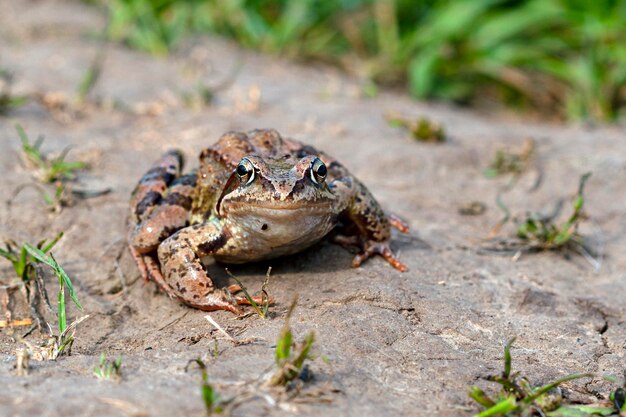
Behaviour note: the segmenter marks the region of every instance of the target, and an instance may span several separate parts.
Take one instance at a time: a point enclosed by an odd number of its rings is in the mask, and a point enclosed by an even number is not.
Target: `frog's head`
[[[278,233],[289,236],[301,232],[313,232],[326,227],[333,215],[333,208],[336,203],[336,197],[331,191],[326,183],[327,167],[318,156],[308,155],[294,162],[292,158],[278,159],[263,158],[257,155],[249,155],[242,158],[227,182],[217,202],[216,210],[220,217],[228,219],[249,230],[262,230],[267,235]]]

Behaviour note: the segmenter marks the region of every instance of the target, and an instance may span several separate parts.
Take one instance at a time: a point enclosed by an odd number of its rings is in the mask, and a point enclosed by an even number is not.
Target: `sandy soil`
[[[60,93],[74,98],[77,85],[101,49],[104,53],[101,77],[90,95],[90,106],[80,113],[48,109],[35,102],[0,118],[0,195],[10,203],[0,205],[0,235],[27,242],[66,231],[54,254],[71,276],[89,319],[79,326],[72,356],[48,362],[33,362],[29,376],[14,376],[16,343],[3,328],[0,334],[0,416],[104,416],[203,416],[198,368],[184,371],[189,360],[202,356],[207,361],[210,379],[223,395],[233,395],[272,366],[274,348],[290,299],[301,296],[292,324],[298,339],[310,330],[316,331],[316,352],[329,358],[329,365],[318,359],[310,363],[314,378],[296,398],[273,406],[257,397],[237,408],[235,415],[392,416],[464,416],[478,411],[466,394],[468,385],[490,386],[480,378],[500,371],[503,344],[515,335],[514,365],[538,384],[578,371],[621,375],[625,364],[626,224],[623,199],[626,194],[626,135],[620,126],[596,128],[550,125],[412,101],[403,95],[383,93],[374,98],[363,97],[358,83],[328,68],[314,65],[303,66],[246,51],[218,38],[192,42],[170,58],[156,58],[112,44],[102,45],[95,35],[106,25],[104,14],[79,3],[13,0],[0,2],[0,66],[15,73],[14,92]],[[254,316],[238,322],[227,312],[210,313],[213,318],[239,339],[256,338],[254,343],[236,346],[221,337],[205,319],[205,313],[180,305],[141,280],[124,244],[128,196],[138,178],[166,148],[181,147],[193,167],[198,152],[227,131],[269,127],[330,152],[363,180],[384,206],[409,221],[411,236],[396,236],[394,247],[411,271],[401,274],[377,258],[358,269],[350,269],[351,253],[326,241],[295,257],[231,268],[251,290],[259,290],[268,264],[274,268],[269,290],[277,300],[270,321]],[[549,209],[557,198],[573,196],[581,173],[594,172],[587,186],[587,210],[591,217],[581,231],[602,248],[601,270],[596,271],[581,257],[550,253],[526,255],[517,260],[479,252],[481,241],[502,215],[494,201],[509,179],[486,179],[481,173],[501,146],[519,146],[526,137],[535,137],[543,181],[537,191],[529,192],[538,170],[527,172],[503,198],[515,213]],[[112,187],[110,195],[80,201],[58,214],[50,213],[33,188],[11,198],[17,186],[33,181],[20,162],[16,122],[32,136],[45,135],[44,151],[58,152],[71,144],[70,158],[88,160],[93,168],[81,178],[90,188]],[[388,126],[383,115],[389,110],[442,122],[450,140],[440,146],[412,141],[405,132]],[[585,401],[608,395],[609,386],[597,379],[588,379],[565,385],[567,396]],[[123,355],[122,382],[97,381],[92,372],[102,352],[111,357]],[[218,87],[212,105],[188,106],[179,98],[199,82]],[[458,207],[475,199],[487,204],[486,214],[462,217]],[[222,265],[207,266],[223,286],[229,281]],[[14,293],[14,318],[28,316]],[[0,280],[11,279],[10,264],[1,261]],[[36,332],[26,338],[32,343],[44,341],[47,335]],[[48,275],[51,295],[56,291],[54,278]],[[215,338],[219,347],[218,359],[212,359]],[[71,308],[70,319],[82,314]]]

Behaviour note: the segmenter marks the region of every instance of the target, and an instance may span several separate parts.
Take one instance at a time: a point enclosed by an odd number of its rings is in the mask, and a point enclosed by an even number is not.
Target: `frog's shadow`
[[[328,239],[324,239],[316,244],[298,253],[273,259],[242,264],[228,264],[217,262],[210,258],[205,259],[204,263],[207,271],[218,287],[223,287],[233,283],[228,276],[227,269],[239,279],[245,282],[250,278],[265,274],[270,266],[275,273],[290,275],[304,272],[311,273],[325,273],[334,271],[353,270],[352,261],[357,252],[356,250],[344,248],[337,244],[333,243]],[[430,245],[415,236],[403,235],[402,237],[398,236],[392,241],[392,247],[395,253],[403,252],[413,249],[429,249]],[[368,260],[362,267],[367,267]]]

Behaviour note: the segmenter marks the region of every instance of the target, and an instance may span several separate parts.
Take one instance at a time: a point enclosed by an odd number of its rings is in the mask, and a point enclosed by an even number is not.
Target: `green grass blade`
[[[217,395],[213,387],[208,383],[207,378],[203,377],[202,390],[202,396],[205,404],[205,408],[210,411],[208,412],[216,411],[218,400]]]
[[[65,295],[63,282],[60,282],[60,289],[58,295],[58,326],[60,334],[64,332],[67,327],[66,317],[65,300]]]
[[[50,243],[46,244],[44,240],[41,245],[45,245],[42,249],[41,247],[42,252],[46,253],[50,251],[63,236],[65,232],[60,232]]]
[[[481,405],[487,409],[495,405],[494,401],[489,398],[481,389],[473,385],[469,390],[469,394],[471,398],[475,400],[477,403]]]
[[[298,372],[302,367],[305,360],[309,358],[309,354],[315,339],[315,334],[312,330],[311,332],[307,334],[303,343],[303,348],[293,362],[294,366]]]
[[[293,341],[293,335],[289,323],[294,310],[297,304],[297,294],[292,301],[286,315],[285,322],[281,330],[281,334],[279,339],[276,345],[275,355],[276,363],[280,366],[282,362],[290,357],[291,353],[291,348]]]
[[[474,417],[481,417],[502,416],[512,411],[517,410],[518,406],[514,397],[510,396],[495,404],[494,406],[480,413],[475,415]]]
[[[65,284],[68,288],[70,296],[73,301],[79,310],[83,311],[83,308],[76,296],[73,285],[69,277],[62,267],[58,264],[51,253],[50,255],[55,265],[54,269],[57,276],[62,279]]]
[[[41,250],[35,247],[29,243],[25,243],[23,247],[30,255],[38,261],[47,265],[55,269],[55,263],[52,258],[47,255]]]
[[[509,378],[511,370],[511,366],[512,360],[510,351],[512,346],[512,345],[516,339],[514,336],[513,338],[509,340],[505,347],[504,352],[504,366],[503,377],[507,379]]]
[[[49,256],[41,250],[35,247],[28,243],[23,246],[34,258],[43,263],[49,266],[54,270],[55,274],[68,288],[71,297],[77,307],[78,307],[82,312],[83,308],[77,298],[71,281],[69,277],[62,267],[57,263],[51,252]]]
[[[15,270],[17,275],[21,276],[23,271],[18,270],[20,260],[14,251],[11,244],[7,242],[6,245],[6,249],[0,249],[0,256],[5,258],[11,262]],[[23,248],[20,252],[24,252]]]
[[[572,374],[556,380],[541,387],[536,390],[533,394],[528,396],[522,400],[525,404],[530,404],[536,400],[536,399],[565,382],[582,378],[591,377],[593,376],[593,374],[585,373],[583,374]]]
[[[553,411],[546,414],[549,417],[593,417],[608,416],[615,415],[613,408],[601,407],[595,407],[580,405],[582,406],[563,406]]]
[[[227,274],[236,281],[247,300],[256,312],[264,319],[267,318],[261,309],[248,292],[246,288],[239,279],[232,274],[227,268],[226,270]]]
[[[29,263],[28,254],[24,246],[21,247],[19,260],[14,264],[14,265],[16,272],[21,279],[25,279],[24,273],[25,273],[28,263]]]
[[[77,94],[79,102],[84,102],[89,94],[92,90],[96,83],[100,75],[100,70],[101,66],[99,64],[100,60],[101,60],[99,55],[95,61],[93,65],[86,70],[77,89]]]
[[[15,255],[1,248],[0,249],[0,255],[13,263],[17,261],[17,259]]]
[[[24,129],[20,124],[16,124],[15,127],[19,137],[20,137],[23,148],[29,148],[30,146],[28,137]]]
[[[281,364],[285,360],[289,358],[291,353],[291,348],[293,336],[291,330],[288,328],[282,330],[281,336],[277,342],[276,346],[275,355],[276,363]]]

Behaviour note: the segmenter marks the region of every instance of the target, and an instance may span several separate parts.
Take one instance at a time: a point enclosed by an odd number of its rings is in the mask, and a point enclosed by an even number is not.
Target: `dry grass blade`
[[[16,371],[16,375],[21,376],[27,376],[29,372],[30,368],[30,359],[31,355],[28,349],[24,348],[17,348],[15,352],[16,359],[16,363],[15,367]]]
[[[33,324],[33,323],[32,319],[28,318],[29,319],[19,319],[8,321],[4,320],[0,320],[0,328],[10,326],[14,327],[25,326],[29,326]]]
[[[235,345],[241,345],[251,343],[257,340],[257,339],[253,337],[240,340],[236,339],[227,332],[209,315],[205,315],[206,320],[217,329],[219,333],[223,335],[224,337]]]
[[[236,345],[240,343],[233,337],[224,330],[210,315],[206,315],[204,316],[218,331],[218,332],[225,336],[226,339],[230,341]]]

